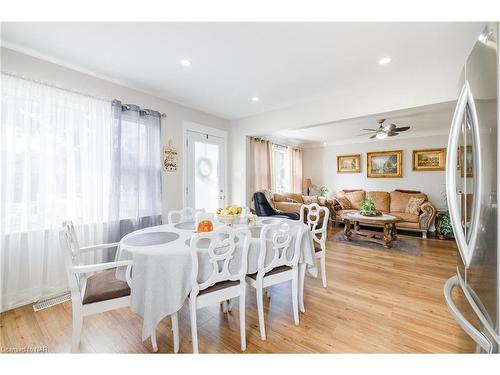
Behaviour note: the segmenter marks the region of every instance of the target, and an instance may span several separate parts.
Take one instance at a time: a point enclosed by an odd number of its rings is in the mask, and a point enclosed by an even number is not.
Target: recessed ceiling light
[[[259,97],[255,96],[251,98],[251,101],[254,102],[259,102],[260,98],[259,100]]]
[[[191,62],[190,61],[186,59],[182,59],[180,62],[181,65],[187,67],[191,66]]]
[[[390,63],[391,62],[391,58],[389,57],[384,57],[380,59],[379,62],[380,65],[386,65]]]
[[[323,145],[327,145],[327,142],[323,142]]]

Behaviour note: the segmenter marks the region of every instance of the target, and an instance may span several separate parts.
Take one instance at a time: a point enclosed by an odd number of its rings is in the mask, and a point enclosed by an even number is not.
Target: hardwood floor
[[[475,351],[473,343],[457,324],[446,307],[442,290],[445,280],[454,274],[456,265],[456,250],[454,242],[431,239],[425,240],[404,236],[409,240],[421,244],[422,256],[407,255],[394,251],[367,249],[328,241],[327,258],[328,289],[323,288],[320,278],[307,277],[305,295],[306,313],[300,315],[300,327],[293,324],[290,284],[273,287],[270,299],[265,299],[267,341],[260,340],[254,291],[249,288],[247,300],[247,353],[458,353]],[[0,321],[2,348],[46,347],[49,352],[69,352],[71,329],[71,302],[66,303],[35,313],[30,305],[2,313]],[[141,341],[142,318],[125,308],[116,311],[85,317],[80,352],[131,353],[151,353],[150,340]],[[227,316],[216,306],[197,311],[200,353],[240,353],[238,310],[237,303]],[[164,318],[157,330],[159,353],[173,353],[173,341],[169,318]],[[189,312],[186,304],[179,314],[181,353],[191,353]],[[329,238],[340,229],[332,228]]]

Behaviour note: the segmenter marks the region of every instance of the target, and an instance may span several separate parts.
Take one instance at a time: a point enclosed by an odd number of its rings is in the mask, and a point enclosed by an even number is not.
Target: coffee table
[[[340,215],[345,225],[344,230],[344,238],[349,241],[353,239],[358,239],[383,245],[386,248],[391,248],[393,240],[397,239],[396,223],[402,221],[402,219],[393,215],[384,214],[377,216],[368,217],[363,215],[359,212],[351,212]],[[360,224],[378,225],[383,227],[383,234],[381,235],[373,232],[361,230]]]

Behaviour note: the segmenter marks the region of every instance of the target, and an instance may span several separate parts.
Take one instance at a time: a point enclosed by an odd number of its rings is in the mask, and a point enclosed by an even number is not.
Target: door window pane
[[[220,146],[215,144],[197,141],[194,144],[194,151],[195,195],[195,209],[203,208],[207,210],[207,212],[215,212],[219,205],[219,180],[220,176],[219,165],[220,159],[219,161]]]

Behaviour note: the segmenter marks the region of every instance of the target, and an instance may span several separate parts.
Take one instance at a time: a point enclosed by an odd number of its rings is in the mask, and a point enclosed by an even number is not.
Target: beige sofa
[[[312,201],[307,203],[315,202],[321,206],[325,206],[328,208],[333,208],[333,200],[322,197],[316,196],[310,196],[310,197],[295,193],[285,193],[281,194],[275,193],[272,196],[272,203],[276,209],[280,211],[291,212],[295,212],[300,214],[300,210],[301,206],[305,203],[304,199]]]
[[[427,233],[436,214],[436,209],[434,205],[428,201],[426,194],[419,192],[396,190],[391,192],[377,191],[351,190],[343,190],[336,195],[342,196],[348,199],[352,206],[352,209],[344,210],[335,198],[332,199],[333,211],[333,217],[335,221],[341,222],[340,215],[345,212],[357,211],[365,196],[372,200],[379,211],[400,217],[403,221],[396,224],[396,227],[404,230],[417,231],[422,233],[423,238],[427,238]],[[424,202],[420,207],[420,211],[419,215],[405,212],[408,202],[411,197],[424,198]]]

